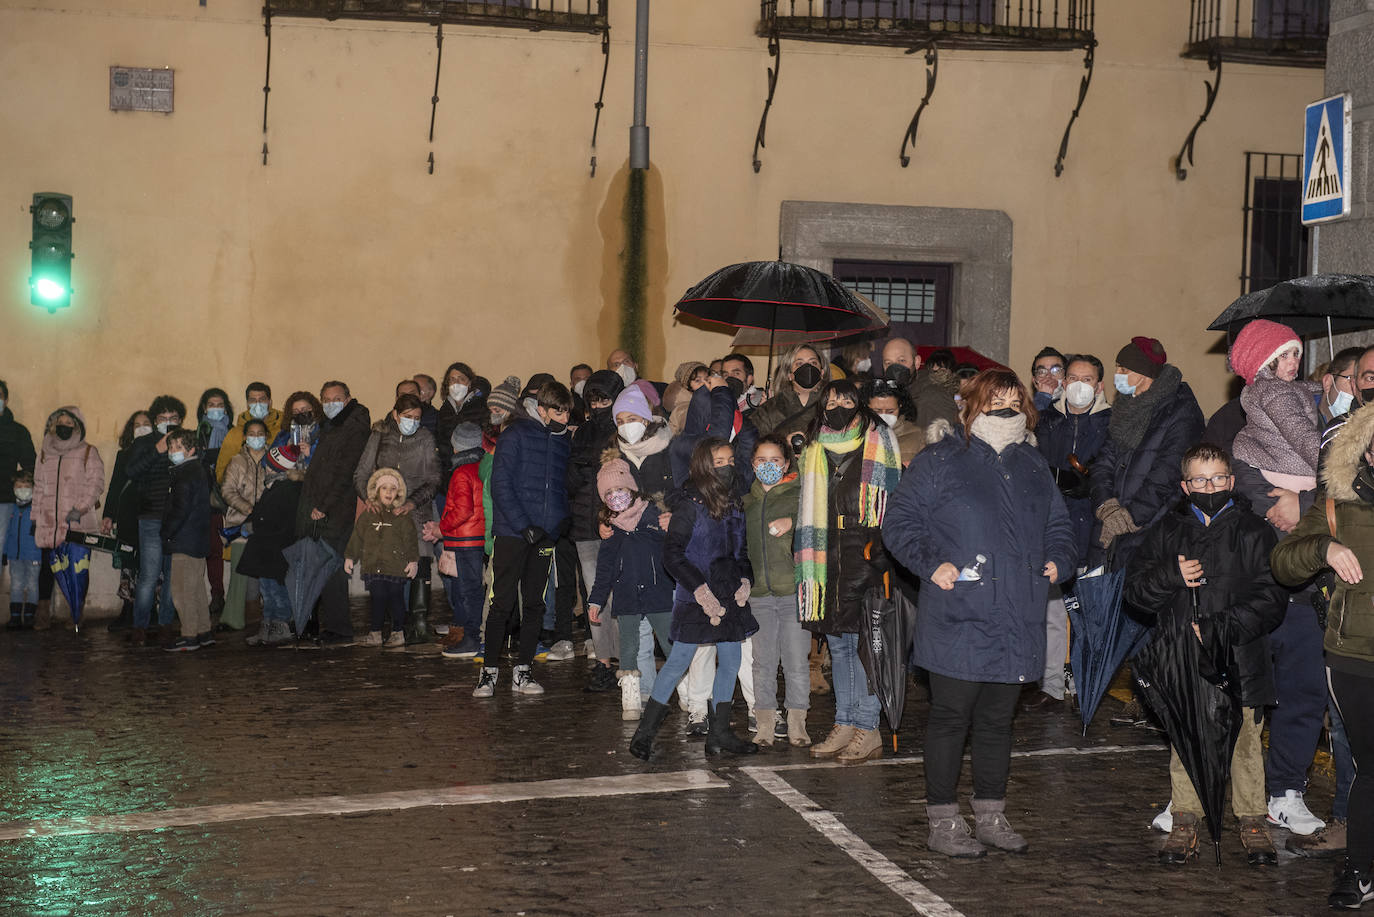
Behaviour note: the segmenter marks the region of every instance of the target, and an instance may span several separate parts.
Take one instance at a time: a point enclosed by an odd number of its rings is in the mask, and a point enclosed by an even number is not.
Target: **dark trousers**
[[[492,562],[492,598],[485,631],[485,666],[494,668],[498,664],[510,625],[514,620],[519,622],[519,645],[517,664],[528,665],[533,662],[544,612],[544,595],[554,558],[554,544],[547,541],[532,547],[522,537],[498,536],[494,538]]]
[[[407,607],[406,598],[407,583],[376,580],[368,583],[367,587],[371,598],[371,630],[380,631],[389,611],[391,619],[393,632],[403,630]]]
[[[318,627],[320,635],[331,634],[351,638],[353,634],[349,604],[349,576],[340,568],[326,581],[317,606],[318,612]]]
[[[572,625],[573,611],[578,599],[577,581],[579,562],[575,544],[565,536],[556,543],[554,556],[555,600],[555,618],[554,641],[572,640]]]
[[[1290,603],[1282,623],[1270,635],[1277,703],[1271,715],[1269,752],[1266,764],[1266,785],[1269,796],[1283,796],[1286,790],[1305,791],[1307,776],[1322,730],[1327,702],[1322,630],[1318,625],[1315,612],[1310,605]]]
[[[930,707],[925,749],[926,791],[929,806],[957,803],[957,788],[965,744],[972,732],[971,750],[974,798],[996,800],[1005,799],[1012,741],[1012,721],[1022,685],[966,681],[930,673]]]
[[[1351,866],[1362,871],[1369,870],[1374,856],[1374,678],[1368,678],[1328,669],[1329,689],[1343,720],[1357,772],[1348,797],[1347,858]]]
[[[224,520],[222,514],[213,514],[210,519],[209,535],[210,541],[209,553],[206,558],[207,576],[210,586],[210,593],[212,597],[223,598],[225,593],[224,574],[223,545],[221,532],[224,527]]]

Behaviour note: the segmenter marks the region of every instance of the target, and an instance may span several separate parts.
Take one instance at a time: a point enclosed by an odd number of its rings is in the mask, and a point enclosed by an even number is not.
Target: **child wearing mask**
[[[442,518],[440,522],[444,551],[439,564],[440,572],[448,577],[452,621],[448,634],[444,636],[442,654],[449,658],[474,658],[478,652],[484,599],[483,568],[485,553],[486,515],[484,508],[484,489],[479,467],[485,455],[482,428],[476,424],[464,422],[454,427],[450,440],[453,458]]]
[[[6,630],[33,629],[37,610],[39,577],[42,553],[34,538],[31,512],[34,487],[32,472],[21,471],[16,474],[13,485],[15,508],[9,520],[8,529],[4,542],[4,554],[10,569],[10,611]]]
[[[371,597],[371,632],[359,641],[360,645],[402,649],[405,645],[404,626],[407,607],[405,587],[408,581],[418,575],[419,549],[414,524],[405,516],[395,515],[393,511],[406,503],[406,487],[400,472],[392,468],[378,468],[369,478],[366,490],[369,503],[380,506],[383,511],[376,513],[363,512],[358,518],[345,550],[344,571],[351,576],[356,566],[360,570]],[[391,620],[391,633],[384,641],[381,629],[389,613]]]
[[[300,465],[301,455],[297,447],[287,444],[270,448],[262,458],[263,489],[243,527],[247,542],[237,566],[240,575],[258,578],[263,602],[263,613],[259,631],[245,640],[246,644],[273,646],[289,643],[293,638],[290,621],[292,610],[289,594],[284,582],[289,567],[283,553],[296,539],[296,518],[306,470]]]
[[[178,428],[168,433],[166,442],[167,456],[171,466],[169,491],[162,518],[161,529],[164,553],[170,557],[170,579],[173,602],[181,621],[181,637],[165,648],[174,652],[193,651],[215,643],[210,622],[208,586],[205,560],[210,551],[210,472],[197,455],[198,431]]]

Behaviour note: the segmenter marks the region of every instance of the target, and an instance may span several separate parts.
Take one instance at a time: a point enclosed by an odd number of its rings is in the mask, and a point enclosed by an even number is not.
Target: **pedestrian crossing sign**
[[[1302,224],[1307,225],[1335,220],[1349,215],[1351,208],[1351,95],[1341,94],[1306,105],[1302,177]]]

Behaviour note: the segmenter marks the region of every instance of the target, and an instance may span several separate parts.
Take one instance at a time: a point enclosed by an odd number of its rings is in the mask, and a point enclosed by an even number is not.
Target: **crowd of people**
[[[36,445],[7,406],[0,410],[0,547],[11,572],[10,630],[33,628],[54,588],[48,561],[70,531],[108,535],[121,578],[121,628],[131,645],[194,652],[250,625],[246,608],[261,607],[251,646],[396,648],[438,641],[443,656],[479,663],[474,698],[492,698],[510,656],[509,691],[540,696],[534,663],[573,659],[578,622],[587,629],[588,691],[619,691],[623,718],[638,722],[629,751],[648,760],[677,693],[689,735],[705,736],[707,754],[749,754],[780,739],[848,765],[881,757],[880,710],[859,650],[865,596],[889,576],[919,606],[909,664],[928,679],[930,702],[924,750],[930,849],[956,858],[1029,848],[1006,816],[1014,716],[1066,713],[1067,596],[1089,569],[1126,570],[1125,610],[1159,632],[1182,629],[1221,643],[1244,716],[1231,767],[1232,803],[1250,864],[1277,863],[1270,825],[1288,829],[1295,852],[1344,858],[1329,903],[1354,909],[1374,895],[1374,777],[1359,775],[1354,763],[1374,756],[1374,589],[1361,573],[1374,554],[1374,348],[1339,352],[1310,382],[1299,378],[1302,341],[1284,325],[1257,319],[1235,335],[1228,359],[1245,388],[1209,420],[1159,340],[1133,337],[1112,360],[1043,348],[1024,383],[1011,369],[962,366],[947,349],[925,355],[900,337],[835,353],[807,344],[785,350],[770,380],[743,354],[681,365],[668,384],[641,379],[631,353],[612,351],[602,369],[576,364],[565,383],[546,373],[491,381],[463,362],[400,381],[391,407],[378,419],[338,380],[276,400],[269,384],[251,382],[240,414],[223,388],[204,391],[191,414],[177,397],[161,395],[126,419],[110,476],[77,405],[51,411]],[[1159,859],[1176,866],[1197,857],[1202,807],[1177,754],[1171,760],[1172,803],[1154,822],[1168,834]],[[336,560],[313,607],[296,609],[287,581],[295,546],[306,539],[324,544]],[[1329,725],[1338,786],[1330,820],[1316,818],[1304,801],[1311,761]],[[834,690],[835,720],[813,745],[808,716],[812,694]],[[354,572],[371,596],[366,630],[355,632],[348,599]],[[957,790],[966,745],[972,744],[972,827],[961,813]],[[736,684],[747,701],[750,741],[731,724]],[[443,622],[429,620],[436,575],[450,611]],[[1121,716],[1144,718],[1133,701]]]

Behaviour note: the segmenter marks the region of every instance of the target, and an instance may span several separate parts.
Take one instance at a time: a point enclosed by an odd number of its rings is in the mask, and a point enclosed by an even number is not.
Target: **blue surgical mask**
[[[269,404],[265,402],[258,402],[254,403],[250,403],[248,409],[249,414],[253,419],[262,420],[266,418],[269,412]]]
[[[180,465],[186,461],[187,457],[184,452],[169,452],[168,457],[173,465]]]
[[[246,442],[249,449],[255,451],[259,451],[264,449],[266,444],[265,436],[251,436],[246,438]]]
[[[1350,393],[1338,390],[1335,398],[1330,405],[1330,410],[1333,417],[1341,416],[1348,413],[1353,403],[1353,397]]]
[[[0,413],[4,413],[3,412],[5,408],[5,400],[1,399],[0,400]]]
[[[771,461],[761,462],[754,467],[755,476],[762,484],[770,486],[779,482],[783,476],[784,471],[782,467]]]
[[[332,401],[323,403],[323,410],[326,417],[332,420],[339,415],[348,402],[340,402]]]
[[[414,435],[420,426],[420,421],[412,418],[402,417],[398,419],[398,426],[402,435],[407,436]]]
[[[1137,387],[1128,383],[1128,378],[1127,374],[1121,373],[1114,373],[1114,384],[1117,391],[1123,395],[1133,396],[1135,394]]]
[[[213,422],[218,422],[224,420],[226,415],[225,409],[220,407],[211,407],[206,409],[205,415],[207,419]]]

